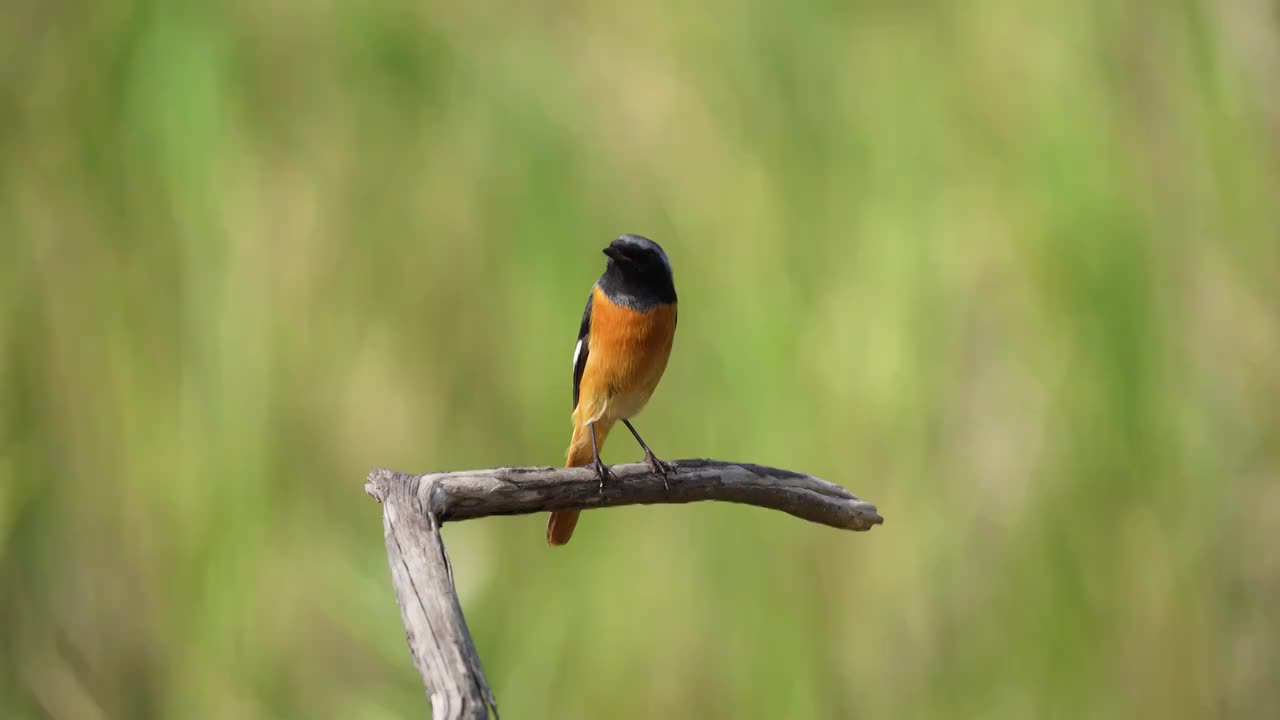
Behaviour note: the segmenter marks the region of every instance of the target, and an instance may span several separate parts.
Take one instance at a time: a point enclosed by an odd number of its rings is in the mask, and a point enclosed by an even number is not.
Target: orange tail
[[[565,545],[571,538],[579,517],[580,510],[564,510],[551,513],[547,527],[547,541],[550,546]],[[584,425],[576,424],[567,455],[566,467],[589,466],[594,460],[590,430]],[[604,442],[614,422],[601,420],[595,423],[596,445],[602,450]]]

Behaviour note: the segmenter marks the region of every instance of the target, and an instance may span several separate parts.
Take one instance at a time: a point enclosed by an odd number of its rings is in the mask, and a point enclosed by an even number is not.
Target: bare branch
[[[653,474],[647,465],[641,463],[611,466],[615,482],[606,483],[602,491],[593,469],[540,467],[508,468],[412,475],[377,469],[370,474],[367,492],[380,499],[389,487],[416,479],[418,502],[443,522],[497,515],[523,514],[564,509],[586,509],[638,504],[679,503],[712,500],[749,504],[782,511],[813,522],[843,529],[867,530],[883,521],[873,505],[854,496],[840,486],[804,473],[750,464],[708,460],[683,460],[675,462],[675,470],[670,476],[668,493],[660,476]]]
[[[412,658],[429,692],[433,719],[444,720],[497,716],[497,708],[463,616],[440,535],[440,523],[481,517],[638,504],[679,503],[714,500],[748,504],[779,510],[804,519],[842,529],[864,531],[883,522],[873,505],[857,498],[839,486],[803,473],[751,464],[704,460],[676,461],[668,486],[644,464],[612,466],[613,480],[602,488],[591,468],[507,468],[414,475],[379,469],[370,473],[365,490],[384,505],[384,532],[393,581]]]
[[[418,476],[404,476],[404,482],[391,482],[379,486],[381,494],[376,496],[384,506],[384,533],[390,567],[411,656],[428,691],[434,719],[460,719],[487,718],[490,705],[497,718],[496,703],[490,690],[464,618],[454,586],[451,568],[441,540],[438,521],[418,504]]]

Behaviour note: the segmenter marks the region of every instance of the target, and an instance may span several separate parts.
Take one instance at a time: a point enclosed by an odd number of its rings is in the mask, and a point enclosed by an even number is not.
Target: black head
[[[657,243],[641,236],[628,234],[619,237],[602,251],[609,257],[606,269],[598,284],[613,303],[639,310],[647,310],[659,305],[677,302],[670,263],[664,251]]]

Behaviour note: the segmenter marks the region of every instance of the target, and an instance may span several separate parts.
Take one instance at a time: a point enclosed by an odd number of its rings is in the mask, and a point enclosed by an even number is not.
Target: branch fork
[[[591,509],[639,504],[682,503],[713,500],[755,505],[839,529],[865,531],[883,522],[874,505],[857,498],[839,485],[799,472],[751,464],[699,459],[674,461],[666,478],[642,463],[611,466],[611,479],[602,486],[592,468],[517,467],[414,475],[382,469],[371,471],[364,490],[383,505],[384,533],[391,572],[411,654],[429,694],[434,719],[498,717],[497,708],[470,635],[455,590],[448,557],[440,537],[440,524],[489,516],[523,514],[572,509]]]

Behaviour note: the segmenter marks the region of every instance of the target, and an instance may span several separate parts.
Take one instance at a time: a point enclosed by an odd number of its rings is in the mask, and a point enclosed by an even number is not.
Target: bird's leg
[[[662,461],[657,458],[628,420],[624,418],[623,422],[625,425],[645,451],[644,461],[648,464],[654,473],[661,476],[663,480],[665,490],[670,492],[669,481],[669,474],[673,471],[673,467],[669,464]]]
[[[594,466],[599,482],[599,491],[602,496],[604,492],[604,486],[606,479],[612,480],[611,474],[608,469],[603,463],[600,457],[595,430],[594,421],[588,424],[592,443]]]

